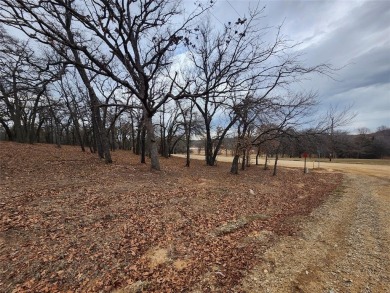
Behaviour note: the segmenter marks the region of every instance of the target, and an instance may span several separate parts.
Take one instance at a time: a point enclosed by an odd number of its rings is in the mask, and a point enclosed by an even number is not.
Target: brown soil
[[[290,219],[300,232],[296,235],[281,236],[263,253],[257,255],[257,264],[246,276],[240,286],[235,287],[234,292],[322,292],[326,293],[347,292],[390,292],[390,165],[374,165],[335,163],[320,163],[321,168],[312,171],[328,172],[341,171],[345,173],[343,184],[337,191],[331,195],[325,203],[313,211],[309,216]],[[280,160],[279,165],[286,167],[303,169],[302,162]],[[218,161],[231,161],[231,159],[220,156]]]
[[[219,163],[217,167],[206,167],[202,161],[193,161],[191,168],[185,168],[183,158],[162,159],[163,171],[153,172],[128,152],[118,151],[113,154],[114,164],[106,165],[91,154],[80,152],[78,148],[65,146],[60,149],[50,145],[26,145],[11,143],[0,143],[0,292],[7,292],[163,292],[295,292],[380,292],[385,292],[388,283],[389,259],[387,253],[389,242],[388,179],[347,175],[343,188],[333,192],[340,184],[342,176],[338,173],[311,172],[307,174],[295,169],[281,169],[276,177],[258,167],[252,167],[238,176],[229,175],[229,164]]]
[[[329,198],[326,203],[311,213],[309,217],[300,222],[301,232],[295,236],[283,236],[260,257],[265,260],[255,267],[246,277],[241,288],[246,292],[390,292],[390,259],[389,255],[390,247],[390,190],[389,179],[381,179],[353,174],[349,174],[345,177],[343,188]]]

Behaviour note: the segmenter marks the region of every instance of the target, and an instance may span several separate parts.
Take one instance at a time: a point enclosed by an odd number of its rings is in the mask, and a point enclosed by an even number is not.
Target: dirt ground
[[[321,162],[319,169],[317,162],[308,161],[307,166],[310,170],[323,170],[327,172],[341,171],[345,173],[343,184],[336,193],[332,194],[325,203],[315,210],[308,216],[297,221],[300,233],[292,236],[282,236],[259,257],[265,261],[251,270],[237,291],[252,292],[322,292],[330,293],[343,292],[390,292],[390,166]],[[303,168],[303,161],[280,160],[279,166],[298,168]],[[221,156],[218,161],[229,161],[232,159]],[[272,159],[269,164],[274,164]]]
[[[390,292],[390,191],[389,178],[378,178],[365,175],[346,174],[343,187],[338,193],[331,196],[326,203],[311,213],[309,217],[300,223],[302,232],[296,236],[281,237],[276,244],[267,250],[263,256],[265,263],[252,270],[245,280],[243,288],[248,292]]]
[[[270,171],[254,166],[236,176],[229,174],[229,164],[221,162],[215,167],[206,167],[202,161],[193,160],[191,168],[185,168],[183,158],[162,159],[163,171],[151,172],[148,165],[138,163],[138,158],[128,152],[118,151],[113,153],[114,164],[106,165],[93,154],[83,153],[77,148],[65,146],[59,149],[51,145],[26,145],[0,142],[0,292],[286,292],[387,292],[389,281],[389,176],[372,176],[349,173],[345,175],[320,169],[305,174],[299,169],[281,168],[275,178]]]

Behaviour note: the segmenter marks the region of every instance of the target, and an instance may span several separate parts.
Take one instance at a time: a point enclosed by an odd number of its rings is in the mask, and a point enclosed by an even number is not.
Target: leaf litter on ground
[[[341,174],[312,172],[306,175],[300,170],[280,168],[277,176],[259,166],[252,166],[238,175],[229,174],[229,164],[221,163],[214,167],[205,166],[205,162],[192,160],[190,168],[185,167],[185,159],[177,158],[161,159],[162,172],[151,171],[149,165],[139,163],[139,158],[129,151],[119,150],[112,153],[114,164],[107,165],[94,154],[81,152],[79,148],[71,146],[57,148],[53,145],[41,144],[34,145],[0,142],[0,212],[0,289],[6,292],[136,292],[226,292],[238,285],[246,272],[261,260],[261,254],[280,235],[293,235],[300,232],[295,219],[309,214],[314,208],[318,207],[341,182]]]

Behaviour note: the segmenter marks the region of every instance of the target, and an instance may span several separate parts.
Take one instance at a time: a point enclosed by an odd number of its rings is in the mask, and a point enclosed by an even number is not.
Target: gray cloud
[[[304,42],[299,48],[304,54],[303,59],[307,64],[330,63],[335,67],[342,68],[333,75],[336,81],[323,76],[315,76],[310,80],[302,82],[298,87],[303,90],[317,90],[323,106],[326,107],[330,104],[337,104],[341,106],[352,103],[358,115],[353,124],[348,129],[352,131],[363,126],[375,130],[378,126],[383,125],[390,127],[390,1],[299,1],[260,1],[260,5],[266,5],[264,25],[276,26],[284,22],[283,31],[290,39]],[[248,5],[256,5],[259,1],[227,1],[220,0],[212,13],[219,21],[224,22],[244,15]]]
[[[390,11],[390,3],[386,1],[370,1],[354,8],[343,18],[331,23],[333,30],[326,34],[318,41],[305,49],[308,53],[308,59],[311,63],[329,61],[336,67],[346,65],[343,69],[339,70],[335,76],[337,82],[318,77],[314,79],[312,83],[306,83],[307,86],[317,86],[321,98],[326,106],[328,103],[344,105],[352,103],[358,115],[350,130],[363,126],[374,130],[381,125],[390,126]]]

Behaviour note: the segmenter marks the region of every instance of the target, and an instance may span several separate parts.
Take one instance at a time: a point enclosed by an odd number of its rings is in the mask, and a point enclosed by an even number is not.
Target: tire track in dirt
[[[282,237],[260,257],[259,265],[249,272],[238,291],[251,292],[324,292],[328,293],[345,292],[390,292],[390,259],[389,255],[390,247],[390,190],[389,179],[351,174],[346,174],[343,186],[323,205],[312,213],[310,217],[300,223],[302,231],[299,236],[288,236]]]

